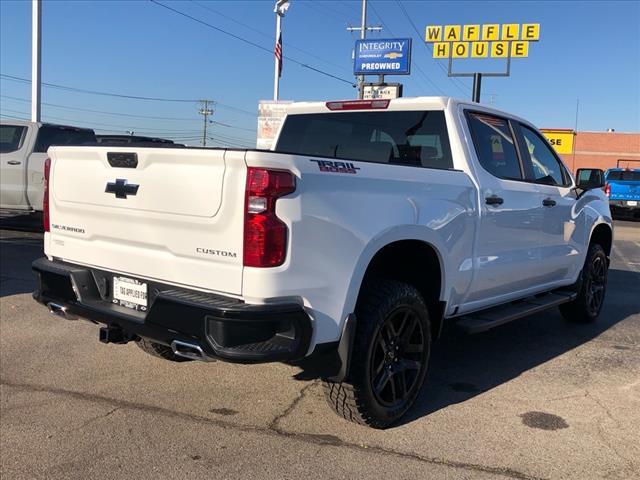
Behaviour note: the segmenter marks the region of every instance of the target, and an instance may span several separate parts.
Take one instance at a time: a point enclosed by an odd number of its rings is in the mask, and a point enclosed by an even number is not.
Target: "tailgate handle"
[[[107,158],[110,166],[117,168],[137,168],[138,162],[137,153],[133,152],[107,152]]]

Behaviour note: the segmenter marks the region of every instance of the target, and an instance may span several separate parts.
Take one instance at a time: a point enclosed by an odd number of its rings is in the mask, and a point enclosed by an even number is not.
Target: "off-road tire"
[[[578,295],[573,301],[560,305],[559,309],[562,315],[566,320],[577,323],[589,323],[595,321],[599,315],[605,298],[608,268],[608,260],[602,246],[596,243],[591,243],[586,257],[584,266],[574,287]],[[596,292],[599,296],[599,300],[594,303],[593,296]]]
[[[337,382],[323,379],[325,398],[333,410],[340,416],[352,422],[380,429],[389,427],[398,421],[414,403],[421,389],[426,373],[430,351],[431,333],[428,309],[421,295],[416,288],[408,284],[392,280],[377,280],[364,287],[356,308],[357,323],[353,347],[351,353],[350,370],[345,381]],[[374,384],[382,384],[381,378],[374,374],[380,358],[384,359],[381,374],[385,374],[385,368],[398,367],[398,372],[389,375],[396,375],[400,373],[402,377],[393,377],[385,383],[389,388],[393,387],[393,399],[396,395],[396,387],[402,393],[402,384],[407,395],[399,404],[386,406]],[[388,354],[380,356],[382,346],[381,342],[388,346],[406,344],[395,359],[389,360]],[[415,328],[406,342],[402,339],[402,326],[409,325],[405,322],[419,323],[420,330],[417,326],[405,328]],[[395,342],[386,340],[390,334],[389,322],[394,322],[398,329],[398,335]],[[421,352],[416,353],[420,339],[424,342]],[[385,367],[388,361],[400,362]],[[403,367],[411,361],[412,368]],[[407,378],[412,382],[408,387]],[[415,369],[419,362],[419,369]]]
[[[174,362],[181,362],[190,361],[190,359],[178,356],[179,355],[174,354],[171,348],[167,346],[153,342],[149,340],[144,338],[140,338],[136,343],[138,347],[148,354],[155,357]]]

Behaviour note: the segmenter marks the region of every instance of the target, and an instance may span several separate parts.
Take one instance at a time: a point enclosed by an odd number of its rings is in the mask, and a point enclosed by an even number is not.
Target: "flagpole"
[[[282,18],[289,7],[289,0],[277,0],[274,10],[276,14],[276,34],[275,38],[276,42],[276,49],[280,42],[280,56],[276,55],[274,50],[274,101],[279,100],[279,82],[281,69],[282,55],[281,34],[281,26]]]
[[[273,96],[276,102],[279,98],[279,88],[280,68],[279,63],[281,60],[274,54],[275,65],[274,72],[274,94]],[[276,11],[276,46],[279,41],[281,32],[281,15],[277,9]]]

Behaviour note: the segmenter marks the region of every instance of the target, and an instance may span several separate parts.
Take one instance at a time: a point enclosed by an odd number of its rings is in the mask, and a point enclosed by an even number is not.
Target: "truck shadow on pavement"
[[[33,292],[35,288],[35,277],[31,269],[31,263],[36,259],[44,256],[43,249],[43,241],[41,235],[27,234],[20,232],[3,231],[0,237],[0,298],[12,295]]]
[[[402,424],[406,424],[451,405],[461,403],[511,380],[523,373],[588,342],[632,315],[640,313],[640,273],[628,271],[611,269],[609,273],[609,282],[603,311],[597,321],[591,324],[576,324],[565,321],[557,309],[518,320],[481,334],[468,335],[456,330],[455,325],[449,325],[439,340],[433,345],[428,375],[420,395],[414,406],[403,419]]]

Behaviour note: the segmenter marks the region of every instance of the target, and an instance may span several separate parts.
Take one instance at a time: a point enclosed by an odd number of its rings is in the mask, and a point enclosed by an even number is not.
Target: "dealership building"
[[[599,168],[604,170],[615,167],[632,168],[640,168],[640,133],[621,133],[613,131],[601,132],[576,132],[570,129],[542,129],[543,133],[561,156],[564,162],[574,173],[579,168]]]

